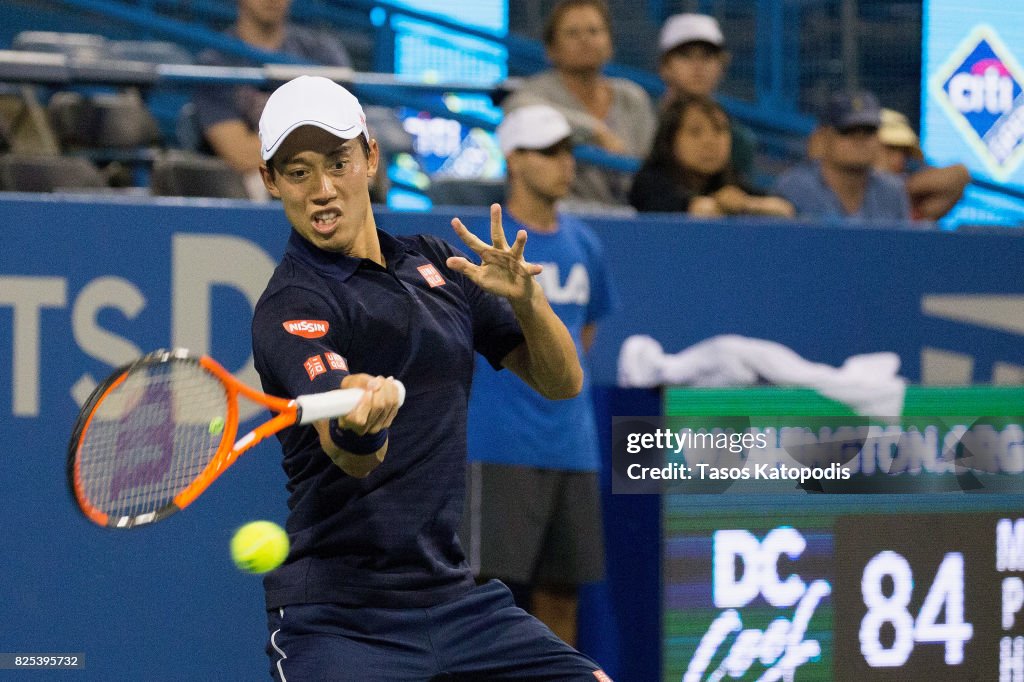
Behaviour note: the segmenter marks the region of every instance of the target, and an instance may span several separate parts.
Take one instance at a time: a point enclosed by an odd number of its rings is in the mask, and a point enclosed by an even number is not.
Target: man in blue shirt
[[[868,92],[838,93],[831,99],[821,121],[822,126],[815,136],[818,160],[798,166],[784,173],[777,182],[773,192],[792,202],[799,217],[834,219],[847,218],[870,221],[905,221],[911,218],[909,197],[902,179],[873,168],[882,150],[878,132],[881,122],[881,108],[875,96]]]
[[[443,679],[504,680],[607,680],[596,664],[561,641],[533,617],[515,607],[509,590],[497,581],[476,588],[456,536],[465,486],[466,418],[474,349],[496,367],[505,366],[547,398],[564,399],[578,394],[584,380],[574,344],[534,279],[542,268],[523,259],[527,235],[522,230],[510,246],[505,240],[499,206],[492,206],[491,245],[475,237],[455,218],[454,229],[482,261],[476,266],[443,241],[428,236],[393,237],[377,229],[367,188],[380,163],[377,143],[370,138],[360,104],[346,89],[324,78],[299,77],[271,94],[260,121],[261,174],[269,194],[280,199],[292,229],[286,252],[255,309],[253,324],[254,362],[266,391],[285,396],[351,386],[366,392],[349,416],[282,431],[283,467],[288,476],[290,553],[284,564],[265,578],[271,673],[276,680],[352,680],[390,682]],[[401,411],[393,378],[403,382],[408,394]]]
[[[604,559],[598,474],[600,459],[588,380],[579,396],[565,401],[546,401],[504,372],[497,372],[481,363],[477,366],[471,398],[469,428],[470,475],[467,511],[461,533],[473,569],[481,578],[498,578],[511,586],[520,604],[548,625],[563,640],[575,646],[578,585],[603,578]],[[570,125],[563,115],[548,105],[523,106],[508,113],[498,129],[498,139],[508,162],[506,225],[527,230],[533,260],[543,264],[545,270],[536,277],[556,313],[567,327],[581,357],[593,342],[597,322],[612,306],[612,288],[599,241],[586,225],[572,216],[556,213],[556,202],[567,195],[575,174]]]

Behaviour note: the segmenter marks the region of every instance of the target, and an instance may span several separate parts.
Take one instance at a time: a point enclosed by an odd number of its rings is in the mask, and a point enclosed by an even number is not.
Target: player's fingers
[[[446,259],[446,265],[451,269],[467,276],[475,282],[481,267],[473,263],[462,257],[453,256]]]
[[[375,427],[379,421],[383,410],[381,406],[384,401],[380,395],[381,388],[385,385],[386,378],[362,373],[346,375],[341,382],[341,388],[358,388],[364,391],[363,395],[351,411],[339,420],[339,425],[343,428],[353,431],[360,435],[380,429]]]
[[[366,389],[370,396],[370,407],[367,419],[367,430],[371,432],[389,426],[399,407],[399,393],[397,384],[393,377],[376,376],[368,384]]]
[[[340,427],[354,432],[359,435],[363,435],[367,433],[369,420],[373,399],[373,392],[364,388],[364,393],[354,408],[338,420]]]
[[[543,266],[539,264],[534,263],[524,262],[524,266],[526,271],[529,275],[534,276],[540,274],[543,270]]]
[[[518,232],[515,240],[511,248],[511,253],[515,259],[519,259],[523,258],[525,247],[527,240],[527,231],[520,229]]]
[[[489,248],[489,246],[469,231],[459,218],[453,218],[451,224],[456,233],[469,248],[478,254]]]
[[[500,204],[495,203],[490,206],[490,222],[491,240],[494,247],[504,250],[508,249],[508,245],[502,223],[502,212]]]
[[[377,392],[381,402],[380,412],[376,420],[376,425],[381,429],[390,427],[397,415],[399,409],[398,398],[399,396],[397,386],[392,378],[389,377],[382,388]]]

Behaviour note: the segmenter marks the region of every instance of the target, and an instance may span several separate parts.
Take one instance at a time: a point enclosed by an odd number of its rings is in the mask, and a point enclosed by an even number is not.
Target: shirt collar
[[[327,274],[337,277],[343,281],[349,279],[364,263],[373,267],[380,267],[375,263],[363,258],[352,257],[342,253],[323,250],[315,246],[293,229],[290,234],[286,249],[286,253]],[[401,242],[389,234],[377,228],[377,235],[384,258],[390,269],[394,269],[406,250]]]

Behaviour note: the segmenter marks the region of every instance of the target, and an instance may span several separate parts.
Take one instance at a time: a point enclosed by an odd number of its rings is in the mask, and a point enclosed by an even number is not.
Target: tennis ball
[[[218,416],[213,418],[210,422],[208,428],[210,435],[219,435],[223,430],[225,423],[223,418]]]
[[[251,573],[264,573],[274,569],[283,562],[289,552],[289,541],[286,532],[278,525],[270,521],[260,520],[245,524],[236,531],[230,543],[230,552],[235,565],[241,570]]]

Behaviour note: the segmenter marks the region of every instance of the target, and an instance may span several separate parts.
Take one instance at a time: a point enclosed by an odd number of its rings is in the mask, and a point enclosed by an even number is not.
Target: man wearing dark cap
[[[780,177],[774,191],[794,204],[798,216],[808,217],[895,221],[909,220],[911,216],[909,199],[903,180],[896,176],[875,170],[874,165],[881,151],[879,128],[881,124],[881,108],[875,96],[868,92],[846,92],[835,95],[830,101],[822,117],[818,139],[820,159],[791,169]]]

